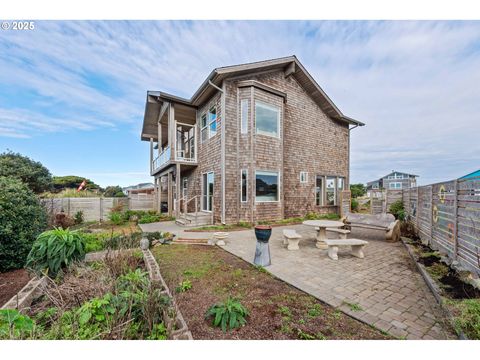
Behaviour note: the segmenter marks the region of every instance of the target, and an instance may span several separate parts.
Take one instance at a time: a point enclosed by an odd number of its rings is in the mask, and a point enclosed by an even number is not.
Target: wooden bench
[[[391,242],[399,241],[400,235],[400,222],[391,214],[379,214],[375,215],[365,214],[357,214],[349,213],[346,218],[345,221],[346,226],[354,233],[355,229],[361,230],[361,232],[367,236],[371,235],[372,237],[376,236]],[[358,234],[352,234],[355,236],[359,236]]]
[[[284,245],[287,245],[287,249],[290,250],[298,250],[299,248],[298,244],[300,240],[302,237],[295,230],[291,229],[285,229],[283,230],[284,240]]]
[[[369,243],[363,240],[355,239],[346,239],[334,240],[328,239],[324,241],[328,247],[328,256],[333,260],[338,260],[338,246],[351,246],[351,254],[359,258],[364,258],[363,247]]]

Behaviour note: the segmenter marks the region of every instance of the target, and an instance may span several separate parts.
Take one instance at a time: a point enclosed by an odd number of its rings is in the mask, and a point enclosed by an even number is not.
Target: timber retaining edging
[[[415,263],[416,267],[422,276],[428,287],[432,293],[437,302],[448,319],[452,327],[455,329],[454,319],[453,315],[450,310],[445,304],[440,294],[440,290],[438,286],[426,270],[423,264],[421,264],[417,261],[411,245],[406,242],[403,237],[399,238],[407,250],[407,251],[413,262]],[[468,338],[463,331],[459,330],[457,331],[458,339],[463,340],[468,340]]]

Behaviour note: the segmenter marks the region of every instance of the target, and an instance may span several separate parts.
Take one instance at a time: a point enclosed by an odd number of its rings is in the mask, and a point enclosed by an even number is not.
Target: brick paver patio
[[[300,242],[300,250],[288,251],[283,245],[282,227],[274,227],[270,243],[272,265],[266,269],[277,277],[333,306],[338,308],[352,316],[400,338],[413,339],[449,339],[456,338],[445,323],[444,315],[421,276],[417,271],[402,243],[391,243],[366,239],[370,242],[365,248],[365,259],[359,259],[350,255],[347,250],[339,250],[339,261],[334,261],[327,257],[326,250],[316,249],[313,239],[315,235],[313,229],[302,225],[286,227],[293,228],[304,237]],[[231,232],[227,245],[222,248],[249,262],[253,262],[256,241],[253,230]]]

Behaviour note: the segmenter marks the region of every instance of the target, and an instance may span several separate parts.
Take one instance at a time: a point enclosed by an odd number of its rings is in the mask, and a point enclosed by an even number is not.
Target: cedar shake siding
[[[316,178],[321,175],[323,182],[323,192],[325,192],[325,177],[344,178],[344,188],[348,188],[349,178],[349,125],[360,126],[364,124],[343,115],[321,90],[312,93],[312,85],[317,86],[295,57],[290,57],[245,65],[216,69],[210,76],[210,83],[201,87],[190,100],[180,99],[160,92],[158,109],[167,101],[181,101],[196,108],[196,126],[195,134],[197,162],[191,166],[180,167],[180,187],[177,200],[184,196],[189,199],[197,195],[202,199],[202,174],[214,171],[213,204],[213,222],[220,223],[254,222],[304,216],[309,212],[339,213],[338,199],[336,205],[326,205],[322,194],[323,205],[316,205]],[[256,172],[278,173],[278,194],[276,202],[271,195],[264,197],[265,201],[256,200]],[[278,108],[279,116],[277,136],[257,132],[256,104],[260,104],[259,111],[272,111]],[[216,135],[202,142],[201,117],[214,105],[217,112]],[[155,115],[161,112],[149,109],[147,104],[142,140],[148,139],[155,124]],[[242,171],[246,172],[247,181],[246,198],[242,198]],[[154,174],[155,178],[167,172],[174,164],[167,164]],[[186,194],[182,191],[184,178],[189,179]],[[242,104],[244,105],[243,120],[248,125],[242,132]],[[300,172],[306,172],[306,178],[300,181]],[[224,77],[214,84],[217,73]],[[194,211],[194,203],[189,203],[189,212]],[[222,207],[223,195],[225,199],[224,216]],[[260,186],[269,187],[260,181]],[[225,176],[222,180],[222,166]],[[222,194],[223,180],[225,187]]]

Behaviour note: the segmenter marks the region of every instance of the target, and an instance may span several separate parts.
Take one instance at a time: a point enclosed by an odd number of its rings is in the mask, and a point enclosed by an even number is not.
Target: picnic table
[[[320,249],[327,249],[328,247],[325,241],[327,239],[326,234],[326,228],[339,228],[344,226],[344,223],[340,221],[326,220],[307,220],[303,222],[303,225],[312,226],[316,228],[317,232],[316,243],[316,247]]]

